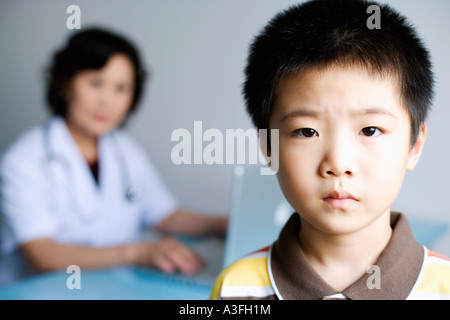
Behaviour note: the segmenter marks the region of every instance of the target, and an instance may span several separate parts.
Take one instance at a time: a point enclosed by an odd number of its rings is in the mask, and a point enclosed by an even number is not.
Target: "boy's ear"
[[[427,127],[426,123],[422,123],[416,141],[414,145],[411,149],[409,153],[407,165],[407,170],[410,171],[414,170],[419,160],[423,150],[427,135]]]

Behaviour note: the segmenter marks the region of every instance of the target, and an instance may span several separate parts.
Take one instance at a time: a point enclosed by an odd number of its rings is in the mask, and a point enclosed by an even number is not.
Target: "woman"
[[[53,115],[48,122],[25,133],[7,150],[1,160],[1,172],[2,251],[8,255],[20,251],[35,271],[41,272],[64,268],[74,264],[82,268],[102,268],[125,264],[136,264],[154,267],[169,273],[177,271],[187,274],[195,273],[201,266],[201,260],[192,250],[171,238],[155,242],[141,241],[142,226],[154,227],[169,234],[200,235],[211,234],[225,235],[226,218],[205,216],[179,208],[176,202],[141,149],[120,128],[136,108],[142,91],[145,73],[136,50],[128,41],[119,36],[100,29],[92,29],[77,34],[71,38],[66,47],[55,55],[48,79],[47,100]]]

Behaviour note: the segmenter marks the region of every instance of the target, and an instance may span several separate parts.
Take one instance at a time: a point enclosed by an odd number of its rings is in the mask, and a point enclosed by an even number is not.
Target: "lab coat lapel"
[[[88,165],[77,146],[70,133],[64,121],[61,117],[55,117],[50,120],[49,137],[49,144],[52,152],[55,156],[57,162],[59,162],[59,167],[63,169],[62,176],[60,171],[59,180],[64,184],[64,188],[70,193],[76,203],[77,210],[79,210],[78,214],[86,216],[93,216],[95,210],[96,198],[101,197],[101,192],[96,183]]]
[[[124,168],[123,169],[124,164],[120,162],[120,159],[118,142],[114,140],[114,131],[101,137],[99,141],[99,151],[100,157],[99,170],[100,168],[99,177],[104,199],[104,205],[107,206],[112,205],[116,206],[122,202],[121,199],[117,199],[117,197],[125,197],[124,192],[125,187],[123,186],[124,182],[122,176]]]

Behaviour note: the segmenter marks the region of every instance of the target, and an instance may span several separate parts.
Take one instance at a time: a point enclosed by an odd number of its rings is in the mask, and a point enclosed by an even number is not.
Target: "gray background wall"
[[[138,45],[145,63],[152,75],[139,111],[130,121],[128,129],[147,151],[166,182],[183,205],[190,208],[213,213],[228,211],[233,165],[173,165],[170,157],[172,148],[177,143],[170,140],[171,134],[176,128],[185,128],[192,132],[194,120],[203,120],[203,130],[214,128],[221,130],[239,128],[246,129],[253,126],[245,112],[241,91],[244,65],[250,40],[275,13],[299,1],[279,0],[203,0],[127,1],[123,0],[69,1],[42,0],[38,1],[1,0],[0,8],[0,153],[24,130],[45,120],[48,115],[45,106],[43,72],[53,52],[62,45],[73,32],[66,27],[67,7],[73,3],[81,7],[81,27],[85,28],[94,24],[106,27],[128,36]],[[417,216],[450,223],[450,169],[450,61],[449,20],[450,0],[417,1],[397,0],[388,3],[410,18],[425,41],[433,57],[437,82],[433,111],[429,119],[429,136],[423,157],[415,171],[407,174],[404,186],[393,208]]]

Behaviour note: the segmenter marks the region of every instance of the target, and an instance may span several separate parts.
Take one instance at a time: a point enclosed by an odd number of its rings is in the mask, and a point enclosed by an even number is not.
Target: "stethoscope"
[[[121,167],[122,179],[123,185],[127,187],[125,187],[125,197],[128,201],[132,202],[136,202],[140,200],[142,196],[142,192],[138,187],[131,184],[131,180],[130,175],[127,169],[126,160],[116,136],[113,132],[112,134],[112,138],[114,141],[114,150],[119,161]]]
[[[127,168],[126,161],[118,140],[114,133],[111,133],[113,148],[119,164],[120,165],[121,177],[122,182],[125,187],[124,194],[125,199],[129,202],[138,202],[142,197],[142,192],[140,188],[131,184],[131,178]],[[51,166],[57,163],[65,169],[64,172],[69,175],[71,171],[70,162],[62,156],[53,151],[50,142],[50,127],[51,123],[44,124],[44,132],[43,139],[44,137],[45,159],[46,165],[50,171]],[[74,205],[79,209],[78,212],[82,212],[87,216],[91,216],[88,211],[76,198],[72,191],[54,176],[56,175],[51,172],[49,174],[54,181],[53,182],[58,185],[59,189],[65,190]]]

